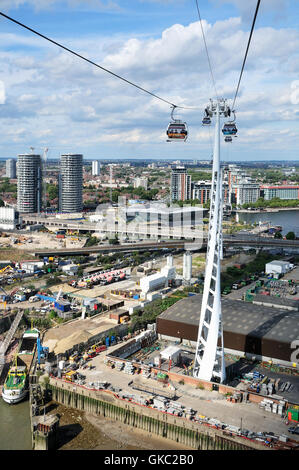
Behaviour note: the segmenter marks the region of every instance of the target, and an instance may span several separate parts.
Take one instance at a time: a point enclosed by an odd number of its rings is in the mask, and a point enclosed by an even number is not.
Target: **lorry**
[[[77,377],[77,375],[76,371],[72,370],[71,370],[65,374],[65,379],[67,382],[71,382],[71,383],[75,381]]]

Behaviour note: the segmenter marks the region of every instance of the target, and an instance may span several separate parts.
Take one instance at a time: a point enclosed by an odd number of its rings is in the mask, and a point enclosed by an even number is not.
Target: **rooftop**
[[[224,331],[265,338],[278,340],[282,342],[291,342],[299,337],[299,312],[274,309],[266,306],[258,305],[238,300],[227,299],[222,299],[222,311],[223,327]],[[176,322],[187,323],[198,327],[200,315],[202,299],[202,295],[200,294],[185,298],[179,301],[162,313],[158,318],[170,320]]]

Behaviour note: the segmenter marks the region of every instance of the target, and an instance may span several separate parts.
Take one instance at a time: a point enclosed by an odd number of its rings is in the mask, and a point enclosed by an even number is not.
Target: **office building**
[[[95,160],[93,161],[92,162],[92,176],[99,176],[100,174],[100,162],[96,160]]]
[[[42,171],[41,156],[36,154],[18,154],[17,169],[17,205],[19,213],[36,213],[41,211],[42,197]]]
[[[191,191],[191,176],[187,174],[187,169],[184,167],[177,167],[172,169],[171,180],[171,201],[181,201],[190,200],[192,196]]]
[[[14,159],[10,159],[6,160],[6,177],[10,179],[15,179],[16,177],[16,160]]]
[[[83,188],[83,154],[65,154],[61,155],[60,162],[59,189],[59,211],[63,213],[75,213],[82,212],[83,206],[83,200],[82,196]]]
[[[261,192],[265,200],[270,200],[274,198],[278,198],[284,200],[290,199],[297,200],[299,199],[299,185],[282,185],[276,186],[264,185],[266,186],[261,186]]]

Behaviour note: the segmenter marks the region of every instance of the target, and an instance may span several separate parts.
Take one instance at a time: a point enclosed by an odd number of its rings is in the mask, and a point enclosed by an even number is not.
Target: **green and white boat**
[[[23,400],[27,396],[28,390],[28,377],[27,370],[26,366],[15,365],[10,368],[3,387],[2,392],[2,397],[5,402],[10,404],[14,404],[19,402]]]
[[[20,346],[13,365],[10,368],[2,390],[2,398],[6,403],[13,404],[20,402],[27,396],[29,387],[29,372],[32,362],[36,345],[37,338],[39,337],[39,330],[35,328],[31,328],[24,332]],[[22,364],[18,364],[18,358],[20,363]]]

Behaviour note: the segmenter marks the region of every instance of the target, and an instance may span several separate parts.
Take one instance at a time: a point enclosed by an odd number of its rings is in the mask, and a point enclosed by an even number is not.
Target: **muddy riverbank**
[[[59,450],[189,450],[190,448],[185,446],[179,445],[170,440],[156,437],[143,431],[103,417],[80,411],[60,405],[52,402],[50,412],[60,416],[60,428],[58,442]]]

